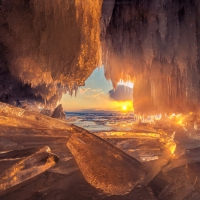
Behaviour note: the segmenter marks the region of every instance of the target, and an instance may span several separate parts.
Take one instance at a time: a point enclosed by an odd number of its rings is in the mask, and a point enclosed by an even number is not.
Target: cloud
[[[114,100],[117,101],[132,101],[133,99],[133,89],[127,86],[122,85],[118,85],[116,89],[115,90],[113,89],[109,91],[109,97]]]
[[[79,88],[80,95],[81,94],[83,94],[87,92],[94,93],[98,93],[102,91],[102,89],[94,89],[87,87],[89,88]]]
[[[102,89],[92,89],[91,92],[101,92]]]
[[[91,90],[91,88],[79,88],[80,93],[82,94],[86,92]]]
[[[124,85],[129,87],[132,88],[134,87],[134,83],[133,83],[129,81],[127,82],[121,81],[117,84],[120,85]]]
[[[94,94],[93,97],[97,97],[101,94]]]

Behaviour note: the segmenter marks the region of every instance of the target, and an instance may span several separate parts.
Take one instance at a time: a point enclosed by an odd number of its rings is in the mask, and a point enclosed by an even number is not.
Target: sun
[[[126,111],[127,110],[127,106],[125,105],[123,105],[122,108],[123,111]]]
[[[117,109],[116,110],[124,113],[134,111],[133,104],[133,102],[131,101],[126,101],[120,102],[114,101],[115,106]]]

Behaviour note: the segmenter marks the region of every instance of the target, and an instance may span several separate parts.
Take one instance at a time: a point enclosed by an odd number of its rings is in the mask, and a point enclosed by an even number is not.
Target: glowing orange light
[[[123,101],[125,102],[120,102],[118,103],[119,107],[121,110],[121,111],[126,112],[130,111],[134,111],[133,105],[132,101]]]
[[[131,101],[125,101],[121,102],[117,101],[112,101],[112,105],[111,103],[112,109],[113,107],[116,111],[127,112],[134,111],[133,104],[133,102]]]
[[[182,119],[178,121],[177,124],[182,126],[186,126],[183,124],[183,120]]]
[[[122,108],[123,111],[126,111],[127,110],[127,106],[125,105],[123,105]]]

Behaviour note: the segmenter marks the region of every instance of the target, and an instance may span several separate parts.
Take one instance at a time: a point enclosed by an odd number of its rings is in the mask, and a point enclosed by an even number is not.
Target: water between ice
[[[115,130],[118,131],[127,131],[131,130],[131,126],[135,123],[135,117],[133,113],[121,113],[115,112],[109,113],[111,112],[93,113],[73,112],[66,112],[67,116],[67,119],[70,120],[70,124],[71,123],[86,129],[87,130],[92,132],[107,131]]]

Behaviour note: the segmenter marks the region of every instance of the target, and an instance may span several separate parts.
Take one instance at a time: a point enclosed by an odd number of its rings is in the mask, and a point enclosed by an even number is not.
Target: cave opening
[[[0,199],[5,200],[22,199],[56,199],[60,200],[65,199],[133,200],[200,199],[200,159],[199,155],[200,149],[200,112],[200,0],[63,0],[0,0],[0,164]]]

